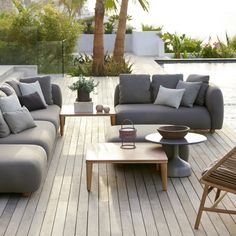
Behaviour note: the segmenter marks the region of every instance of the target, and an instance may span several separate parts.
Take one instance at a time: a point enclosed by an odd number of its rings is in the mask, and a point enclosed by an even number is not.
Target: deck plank
[[[199,181],[202,170],[212,162],[227,153],[236,143],[236,133],[225,123],[222,130],[217,131],[213,134],[204,133],[208,138],[207,142],[190,146],[190,156],[189,161],[192,167],[192,175],[187,178],[168,178],[168,192],[162,192],[161,179],[153,165],[131,165],[95,164],[93,170],[92,191],[88,194],[86,186],[86,174],[85,161],[86,149],[91,143],[104,142],[106,129],[111,123],[108,117],[91,117],[75,118],[66,118],[65,135],[58,138],[54,154],[51,161],[48,165],[48,170],[44,181],[40,188],[28,198],[24,198],[16,194],[0,194],[0,235],[16,235],[20,236],[31,235],[77,235],[81,236],[90,235],[158,235],[162,236],[171,235],[195,235],[199,236],[212,235],[236,235],[236,216],[204,212],[199,229],[194,231],[193,227],[203,189]],[[113,92],[118,82],[118,77],[100,77],[95,79],[100,82],[96,93],[91,95],[95,104],[105,104],[113,107]],[[54,79],[63,88],[63,104],[70,104],[74,102],[76,95],[67,88],[76,78],[67,78],[63,80]],[[228,194],[220,206],[224,208],[229,207],[236,208],[236,195]],[[155,66],[151,64],[143,70],[150,70],[150,74],[155,73]],[[135,70],[139,74],[141,66],[143,62],[139,60]],[[214,197],[211,193],[206,203],[212,203]]]

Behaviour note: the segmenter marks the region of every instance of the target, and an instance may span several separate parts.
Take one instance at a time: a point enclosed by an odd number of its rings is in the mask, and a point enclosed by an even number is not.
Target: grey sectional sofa
[[[47,166],[47,164],[50,160],[53,154],[58,133],[60,108],[62,104],[62,97],[60,87],[55,84],[50,84],[50,91],[48,91],[52,99],[49,105],[44,109],[36,110],[30,112],[36,125],[35,127],[24,130],[22,132],[14,134],[12,133],[5,137],[0,138],[0,192],[19,193],[30,193],[36,191],[39,187],[43,179]],[[13,88],[18,96],[20,92],[17,87],[19,83],[16,81],[5,81]],[[35,78],[29,78],[26,80],[21,80],[25,83],[30,83],[35,81]],[[50,82],[50,77],[46,79]],[[4,85],[0,85],[0,88]]]
[[[221,129],[223,124],[224,110],[223,98],[221,90],[216,86],[209,83],[209,76],[201,75],[190,75],[187,79],[187,85],[192,83],[196,84],[195,82],[200,83],[200,88],[197,93],[197,95],[192,106],[187,106],[181,105],[183,101],[177,109],[166,105],[154,104],[161,86],[171,89],[175,89],[181,83],[178,81],[183,81],[183,74],[160,74],[154,75],[150,79],[150,75],[134,74],[129,75],[124,74],[120,76],[120,83],[115,87],[114,103],[116,114],[116,121],[118,125],[122,124],[124,119],[130,119],[135,124],[163,124],[184,125],[188,126],[192,129],[211,130],[212,132],[216,129]],[[195,92],[190,90],[190,97]]]

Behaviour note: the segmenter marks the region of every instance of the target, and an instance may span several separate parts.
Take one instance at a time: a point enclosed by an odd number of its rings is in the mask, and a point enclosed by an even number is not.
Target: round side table
[[[168,156],[168,176],[171,177],[186,177],[191,175],[191,168],[190,164],[179,157],[179,146],[182,145],[188,145],[200,143],[206,141],[207,139],[204,135],[193,133],[189,133],[182,139],[165,139],[158,133],[153,133],[146,136],[145,139],[151,142],[164,145],[169,145],[173,146],[174,152],[173,151],[173,156]]]

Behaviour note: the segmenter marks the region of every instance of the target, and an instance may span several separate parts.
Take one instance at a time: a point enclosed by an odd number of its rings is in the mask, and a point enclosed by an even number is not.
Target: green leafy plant
[[[81,31],[81,27],[77,21],[65,14],[58,11],[53,5],[49,4],[43,5],[39,3],[32,3],[28,6],[24,6],[19,0],[14,0],[14,3],[17,10],[16,12],[0,14],[0,39],[1,45],[0,49],[1,61],[2,64],[37,64],[40,73],[61,73],[64,65],[65,70],[70,62],[71,54],[74,50],[79,34]],[[65,64],[63,65],[63,59]]]
[[[133,64],[132,64],[128,61],[123,60],[123,62],[121,63],[116,63],[112,56],[107,54],[104,57],[104,74],[101,76],[117,76],[122,73],[132,73],[132,68]],[[70,69],[68,73],[69,74],[73,76],[78,76],[82,74],[86,76],[90,76],[93,75],[92,70],[92,60],[93,60],[92,56],[90,56],[86,54],[79,54],[79,56],[74,59],[74,62]]]
[[[134,27],[128,24],[126,26],[126,34],[132,34],[132,33],[134,29]]]
[[[143,31],[162,31],[163,27],[164,26],[156,26],[144,24],[141,24],[142,30]]]
[[[201,49],[201,45],[202,41],[197,39],[193,39],[189,37],[188,37],[184,34],[180,35],[176,34],[172,34],[168,32],[165,33],[161,35],[161,37],[163,40],[165,44],[165,52],[172,53],[174,53],[174,57],[177,58],[186,58],[188,57],[188,53],[191,53],[195,55],[199,54],[202,48]]]
[[[98,86],[99,82],[96,83],[92,78],[87,79],[82,75],[80,75],[78,79],[78,80],[68,87],[70,89],[73,91],[83,90],[84,91],[88,93],[93,92],[91,91],[95,91],[93,90]]]
[[[84,34],[93,34],[94,30],[94,16],[86,18],[83,19],[79,19],[81,20],[79,21],[82,26],[82,30]]]

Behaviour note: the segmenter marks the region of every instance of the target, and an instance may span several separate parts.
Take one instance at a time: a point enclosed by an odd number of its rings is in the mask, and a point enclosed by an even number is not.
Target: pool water
[[[210,81],[220,87],[222,91],[224,98],[225,111],[224,118],[224,122],[225,122],[236,130],[236,63],[185,63],[183,64],[164,64],[162,67],[165,73],[175,74],[176,73],[180,73],[184,74],[184,79],[186,79],[189,74],[203,74],[210,75]]]

